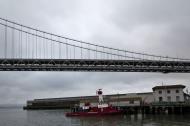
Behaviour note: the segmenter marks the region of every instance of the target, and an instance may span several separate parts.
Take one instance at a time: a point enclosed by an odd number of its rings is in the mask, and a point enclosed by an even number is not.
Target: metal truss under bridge
[[[168,73],[172,72],[173,73],[190,73],[190,62],[167,61],[150,61],[130,60],[107,60],[77,59],[61,59],[63,60],[57,59],[52,59],[54,60],[48,59],[0,59],[0,71],[87,71],[94,72],[92,71],[101,72],[157,72]]]

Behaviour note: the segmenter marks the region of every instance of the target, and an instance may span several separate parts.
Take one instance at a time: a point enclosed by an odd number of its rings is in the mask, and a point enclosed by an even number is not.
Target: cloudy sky
[[[0,0],[0,17],[6,18],[26,25],[40,29],[57,34],[85,41],[97,44],[124,49],[132,51],[143,52],[160,55],[186,58],[190,58],[190,8],[189,9],[190,1],[188,0],[161,0],[157,1],[149,0],[90,0],[19,0]],[[105,94],[116,93],[143,92],[147,92],[152,91],[152,87],[156,85],[167,84],[183,84],[190,88],[190,74],[176,74],[172,73],[168,74],[156,73],[124,73],[78,72],[0,72],[0,104],[24,104],[27,100],[37,98],[62,97],[71,96],[94,95],[97,88],[103,88]]]

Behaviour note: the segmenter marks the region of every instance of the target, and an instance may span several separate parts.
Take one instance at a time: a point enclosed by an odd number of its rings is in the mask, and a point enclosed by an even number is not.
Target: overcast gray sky
[[[161,0],[157,1],[149,0],[84,0],[6,0],[0,0],[0,17],[6,18],[20,23],[50,32],[61,35],[81,40],[112,47],[120,48],[132,51],[146,52],[147,53],[160,55],[186,58],[190,58],[190,24],[189,26],[190,18],[190,0]],[[0,72],[0,104],[24,104],[27,100],[37,98],[62,97],[71,96],[94,95],[97,88],[103,88],[105,94],[116,93],[143,92],[147,92],[152,91],[153,86],[164,84],[183,84],[190,88],[190,74],[181,74],[141,73],[123,73],[75,72]]]

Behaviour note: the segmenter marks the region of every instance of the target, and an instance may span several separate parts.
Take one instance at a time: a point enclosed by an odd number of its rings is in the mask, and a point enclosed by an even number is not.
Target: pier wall
[[[139,93],[125,94],[121,94],[105,95],[104,98],[105,102],[106,102],[125,111],[126,114],[136,114],[140,113],[145,114],[186,114],[190,113],[190,101],[182,102],[154,102],[153,98],[151,96],[151,92],[147,93]],[[70,108],[78,106],[79,107],[83,105],[87,102],[92,103],[92,105],[96,106],[98,101],[98,97],[96,96],[83,96],[79,97],[72,97],[60,98],[40,99],[36,99],[28,101],[27,100],[27,104],[24,108],[24,109],[31,110],[52,109],[70,109]],[[153,102],[150,101],[152,100]]]

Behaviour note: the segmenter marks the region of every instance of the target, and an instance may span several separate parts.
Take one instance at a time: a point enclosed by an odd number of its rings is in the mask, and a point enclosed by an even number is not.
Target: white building
[[[146,105],[150,104],[154,100],[153,95],[153,93],[151,92],[146,92],[144,93],[131,93],[120,95],[118,98],[119,98],[118,102],[117,100],[113,101],[114,99],[118,99],[117,98],[117,96],[113,96],[109,98],[112,99],[110,103],[111,104],[115,106],[115,105],[120,106],[140,106],[141,104]]]
[[[186,87],[183,85],[166,85],[162,86],[156,86],[152,88],[153,90],[154,102],[184,102],[185,100],[185,92],[184,94],[183,89]]]

